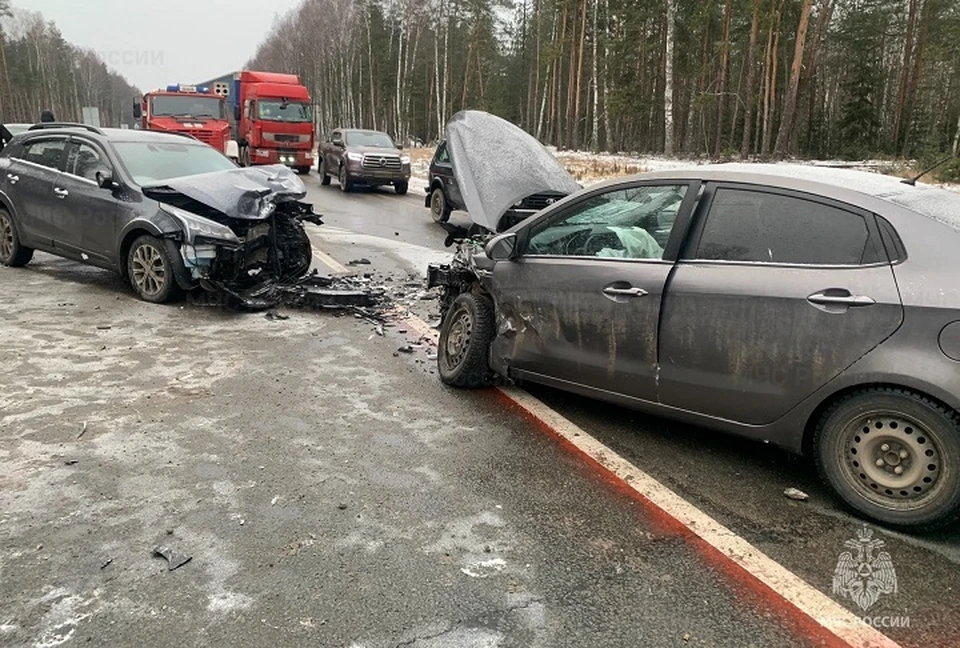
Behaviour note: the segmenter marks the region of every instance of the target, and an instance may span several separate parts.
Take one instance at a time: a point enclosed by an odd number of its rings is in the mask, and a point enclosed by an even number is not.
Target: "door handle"
[[[647,291],[637,287],[625,288],[608,287],[604,288],[602,292],[607,295],[616,296],[620,296],[641,297],[647,295]]]
[[[828,295],[822,292],[811,295],[806,299],[811,303],[825,305],[858,306],[867,306],[876,304],[876,301],[868,296],[856,296],[848,293],[847,295]]]
[[[62,199],[68,196],[68,191],[63,189],[57,188],[55,186],[54,191],[55,195],[56,194],[59,199]]]
[[[16,184],[19,180],[19,176],[17,175],[9,174],[8,172],[7,177],[11,184]]]

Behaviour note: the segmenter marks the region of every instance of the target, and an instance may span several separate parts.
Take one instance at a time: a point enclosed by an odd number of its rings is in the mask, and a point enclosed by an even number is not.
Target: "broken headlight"
[[[224,243],[230,245],[239,245],[240,242],[236,235],[229,227],[179,208],[170,205],[162,204],[161,208],[180,222],[184,230],[186,242],[191,243],[201,240],[207,243]]]

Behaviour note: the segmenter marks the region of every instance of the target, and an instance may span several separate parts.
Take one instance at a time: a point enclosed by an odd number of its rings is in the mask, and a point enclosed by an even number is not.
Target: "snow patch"
[[[461,568],[461,572],[469,576],[476,578],[486,578],[491,575],[501,572],[506,566],[506,562],[500,558],[493,558],[468,565],[467,567]]]

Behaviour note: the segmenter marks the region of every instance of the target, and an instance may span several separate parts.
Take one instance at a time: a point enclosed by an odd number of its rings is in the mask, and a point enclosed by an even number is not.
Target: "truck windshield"
[[[166,95],[162,96],[156,96],[151,99],[151,115],[157,117],[169,116],[198,118],[202,117],[224,119],[223,100],[218,97],[203,96]]]
[[[215,149],[205,144],[193,143],[188,140],[184,142],[176,141],[167,142],[145,141],[118,141],[113,144],[125,168],[137,183],[143,185],[174,178],[237,168],[233,162]]]
[[[391,149],[395,148],[395,144],[387,134],[381,132],[365,131],[355,131],[353,132],[347,132],[345,136],[345,145],[350,146],[369,147],[386,148]]]
[[[258,101],[258,115],[259,119],[263,120],[283,122],[312,122],[312,117],[311,108],[308,104],[300,102],[283,102],[279,100],[274,101],[264,100]]]

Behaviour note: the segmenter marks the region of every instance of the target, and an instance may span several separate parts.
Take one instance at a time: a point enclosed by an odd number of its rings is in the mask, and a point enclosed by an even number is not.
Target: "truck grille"
[[[401,164],[400,157],[395,155],[387,155],[365,154],[362,163],[363,169],[370,169],[374,170],[378,169],[395,170],[401,169]]]
[[[213,132],[208,130],[188,129],[190,130],[183,130],[177,131],[184,134],[190,135],[203,142],[209,144],[213,139]]]

